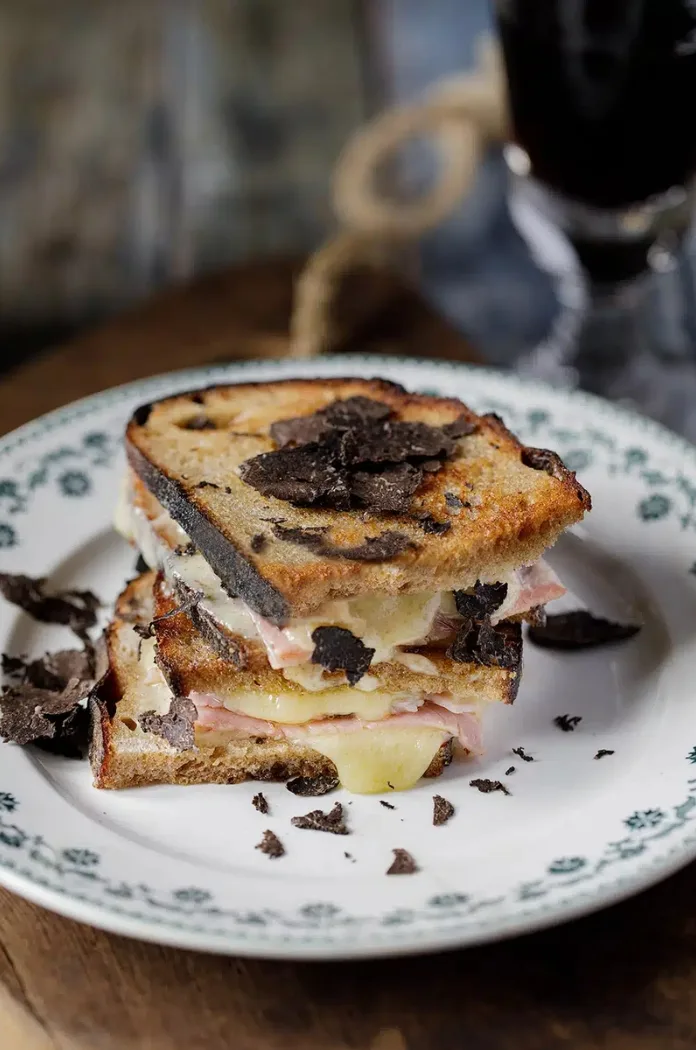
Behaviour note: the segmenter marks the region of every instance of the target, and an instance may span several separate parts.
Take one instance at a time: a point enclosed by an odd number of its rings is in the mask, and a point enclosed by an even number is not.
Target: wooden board
[[[431,957],[336,964],[298,964],[224,958],[166,949],[95,931],[43,911],[3,891],[0,895],[0,1045],[6,1050],[461,1050],[692,1050],[696,1042],[696,974],[692,867],[633,901],[568,926],[505,943]]]

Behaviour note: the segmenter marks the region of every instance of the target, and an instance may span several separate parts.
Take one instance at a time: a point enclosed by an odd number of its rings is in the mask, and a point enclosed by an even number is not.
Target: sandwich
[[[116,517],[117,528],[140,551],[142,573],[126,587],[107,633],[110,671],[92,700],[92,763],[96,786],[107,788],[145,784],[287,780],[307,787],[337,784],[361,793],[409,788],[423,776],[439,776],[454,755],[481,752],[481,716],[488,704],[514,702],[522,673],[522,621],[541,622],[546,603],[564,594],[563,585],[543,559],[544,552],[591,507],[589,495],[552,451],[523,447],[495,415],[478,416],[457,400],[410,393],[382,380],[318,379],[220,386],[175,396],[137,409],[126,427],[127,471]]]

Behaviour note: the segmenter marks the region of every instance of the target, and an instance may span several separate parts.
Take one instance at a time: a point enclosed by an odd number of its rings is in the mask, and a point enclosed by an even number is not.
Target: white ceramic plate
[[[562,393],[483,370],[390,358],[343,357],[315,362],[236,365],[156,378],[92,397],[33,423],[0,441],[0,569],[49,576],[59,585],[88,586],[110,602],[132,571],[135,555],[111,530],[110,519],[123,462],[120,442],[123,425],[135,405],[195,385],[297,375],[383,375],[412,388],[459,396],[479,411],[497,411],[526,442],[558,450],[591,491],[596,506],[584,525],[562,541],[552,556],[567,585],[598,613],[645,619],[645,629],[635,640],[614,648],[565,655],[526,647],[524,683],[514,709],[499,707],[487,716],[485,758],[451,765],[443,777],[391,798],[394,811],[381,806],[377,797],[338,794],[315,800],[297,799],[282,784],[263,786],[272,810],[267,818],[251,808],[256,785],[146,788],[114,793],[93,790],[87,765],[0,743],[0,881],[8,888],[60,913],[124,934],[192,948],[271,957],[338,958],[434,950],[499,938],[571,918],[621,899],[661,879],[696,856],[696,575],[696,451],[659,427],[589,397]],[[39,626],[1,601],[0,648],[33,653],[71,643],[65,628]],[[340,837],[294,829],[289,817],[338,798],[346,804],[352,835]],[[413,876],[386,877],[394,847],[408,848],[422,869]],[[437,791],[455,803],[457,814],[445,827],[431,826],[432,796]],[[266,827],[279,834],[287,856],[272,861],[254,848]],[[473,776],[504,780],[513,794],[482,794],[468,786]],[[582,716],[576,731],[564,734],[552,721],[559,714]],[[527,764],[510,752],[520,744],[536,759]],[[615,752],[596,761],[598,748]]]

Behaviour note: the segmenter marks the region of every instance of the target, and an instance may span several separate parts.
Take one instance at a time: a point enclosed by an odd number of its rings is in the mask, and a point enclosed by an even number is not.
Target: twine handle
[[[432,229],[449,216],[472,188],[486,145],[507,137],[508,123],[504,75],[499,48],[488,39],[479,45],[476,71],[449,77],[437,82],[420,103],[388,109],[355,133],[341,153],[334,172],[332,198],[334,210],[343,229],[311,256],[297,282],[291,326],[290,357],[310,357],[325,351],[336,341],[331,312],[338,284],[344,274],[357,265],[386,266],[397,250]],[[405,203],[378,193],[376,175],[381,167],[412,139],[431,135],[439,157],[438,173],[431,187],[416,199]]]

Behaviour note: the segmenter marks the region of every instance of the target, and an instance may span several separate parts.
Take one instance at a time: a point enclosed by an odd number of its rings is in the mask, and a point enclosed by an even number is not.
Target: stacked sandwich
[[[110,672],[92,703],[92,762],[97,786],[294,779],[367,793],[404,788],[442,771],[454,754],[481,751],[480,717],[487,704],[515,700],[522,670],[521,620],[542,618],[545,603],[563,594],[563,587],[541,556],[590,506],[589,496],[553,452],[523,447],[495,415],[477,416],[457,400],[412,394],[384,380],[321,379],[224,386],[183,394],[137,409],[126,428],[127,471],[116,526],[138,548],[147,569],[124,590],[108,633]]]

